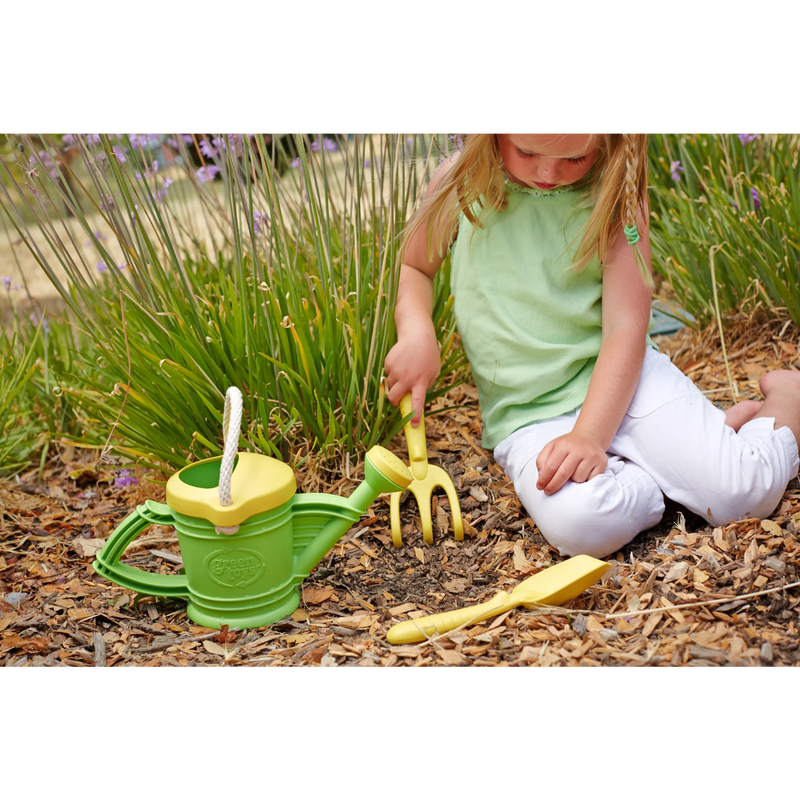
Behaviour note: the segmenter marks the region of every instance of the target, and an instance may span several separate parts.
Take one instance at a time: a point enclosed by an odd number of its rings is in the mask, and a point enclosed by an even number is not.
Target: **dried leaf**
[[[336,619],[336,625],[353,630],[370,628],[373,623],[378,621],[380,615],[361,614],[357,614],[350,617],[341,617]]]
[[[0,617],[0,631],[5,629],[14,625],[20,617],[20,615],[13,611],[4,613]]]
[[[407,603],[397,607],[389,610],[390,615],[395,616],[409,612],[416,609],[416,605],[413,603]]]
[[[709,579],[709,574],[698,568],[694,568],[693,572],[692,577],[693,582],[702,584]]]
[[[421,564],[425,565],[425,555],[423,549],[419,547],[415,547],[414,552],[417,559]]]
[[[513,551],[514,555],[513,556],[514,569],[518,572],[527,573],[532,572],[535,568],[534,564],[530,562],[525,555],[520,541],[517,541],[514,546]]]
[[[658,611],[650,615],[649,615],[642,630],[642,635],[645,639],[649,637],[663,618],[663,611]]]
[[[306,587],[303,587],[303,600],[306,604],[313,605],[318,605],[330,599],[334,592],[334,588],[329,586],[325,587],[319,587],[310,586]]]
[[[325,653],[320,660],[320,667],[336,667],[337,665],[335,658],[329,653]]]
[[[783,532],[780,526],[775,522],[771,520],[761,520],[761,528],[774,536],[783,537]]]
[[[75,549],[83,558],[94,557],[99,550],[104,546],[106,539],[95,538],[87,539],[78,537],[71,543]]]
[[[441,507],[437,507],[436,514],[436,520],[440,533],[445,534],[449,531],[449,514]]]
[[[203,640],[203,646],[206,651],[214,655],[225,656],[228,652],[225,647],[222,646],[211,640]]]
[[[465,657],[460,653],[454,650],[442,650],[437,652],[437,656],[446,664],[450,666],[457,666],[466,665],[469,663]]]
[[[681,580],[687,574],[690,564],[684,561],[685,562],[679,562],[673,565],[664,577],[663,582],[666,583]]]
[[[714,543],[718,548],[724,552],[729,552],[729,546],[724,536],[723,529],[720,527],[714,529],[713,534],[713,539]]]
[[[479,487],[474,485],[469,488],[469,494],[475,499],[482,503],[488,501],[489,499],[488,495]]]
[[[447,592],[455,594],[462,594],[468,587],[468,582],[461,578],[454,578],[444,583],[443,586]]]

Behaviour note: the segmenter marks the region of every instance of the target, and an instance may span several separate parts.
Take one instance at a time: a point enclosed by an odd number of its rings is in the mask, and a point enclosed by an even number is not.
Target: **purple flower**
[[[680,181],[681,174],[685,171],[683,166],[681,165],[680,161],[673,161],[670,165],[670,172],[671,176],[674,181]]]
[[[369,168],[371,166],[371,162],[370,159],[365,159],[364,162],[364,166],[365,168]]]
[[[114,485],[116,487],[121,487],[138,484],[138,479],[127,470],[120,470],[115,480]]]
[[[125,163],[127,160],[124,154],[122,149],[119,145],[115,145],[112,149],[115,156],[120,164]]]
[[[104,272],[108,270],[107,266],[104,261],[103,262],[102,260],[98,262],[97,267],[97,271],[100,272]]]
[[[311,147],[312,151],[316,152],[320,150],[320,145],[318,141],[314,141],[313,143],[312,141]]]
[[[158,160],[154,160],[153,162],[153,166],[152,171],[154,172],[158,172],[159,168],[159,164]]]
[[[135,177],[137,181],[141,181],[142,180],[142,176],[139,172],[135,173]]]
[[[62,138],[63,144],[69,147],[74,146],[75,140],[73,134],[64,134]]]
[[[166,140],[167,144],[174,149],[178,150],[178,145],[177,141],[173,138],[169,136]]]
[[[210,181],[220,172],[220,169],[214,165],[208,165],[197,170],[195,174],[198,181],[202,183]]]
[[[294,159],[290,162],[290,167],[292,168],[296,168],[300,165],[300,161],[299,157]]]
[[[462,150],[464,146],[464,141],[462,137],[457,135],[449,135],[449,140],[458,150]]]
[[[224,140],[219,138],[212,139],[212,143],[216,151],[216,152],[220,152],[226,148],[226,144]]]
[[[85,140],[86,138],[87,143],[92,144],[100,144],[100,134],[84,134]]]
[[[324,149],[330,152],[334,152],[338,150],[337,144],[334,141],[327,137],[323,137],[323,145]]]
[[[183,143],[188,144],[192,144],[194,141],[194,137],[190,134],[181,134],[181,139]]]
[[[745,146],[758,138],[758,134],[738,134],[738,138],[739,138],[743,146]]]
[[[45,163],[52,160],[50,155],[46,150],[45,152],[44,150],[39,152],[39,156]]]
[[[163,199],[166,196],[169,186],[173,184],[174,181],[168,178],[165,178],[161,188],[158,191],[158,196]]]
[[[3,283],[6,291],[9,292],[11,288],[11,286],[12,278],[7,276],[2,278]]]
[[[42,326],[45,336],[50,333],[50,328],[48,323],[43,313],[38,320],[35,313],[31,313],[29,317],[32,325],[36,326],[41,322]]]
[[[751,187],[751,196],[753,200],[756,209],[758,212],[761,208],[761,202],[757,191],[755,187]]]
[[[253,212],[253,222],[254,230],[255,234],[261,234],[262,232],[261,222],[265,217],[257,210]]]
[[[202,154],[207,158],[211,158],[215,155],[215,151],[211,144],[205,139],[200,142],[199,148]]]

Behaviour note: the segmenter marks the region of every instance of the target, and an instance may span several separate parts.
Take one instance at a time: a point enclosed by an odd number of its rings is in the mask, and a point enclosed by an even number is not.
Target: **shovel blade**
[[[540,604],[559,606],[572,599],[576,598],[598,580],[612,566],[608,563],[586,555],[579,555],[543,570],[519,584],[510,595],[517,605],[518,603],[528,607]]]

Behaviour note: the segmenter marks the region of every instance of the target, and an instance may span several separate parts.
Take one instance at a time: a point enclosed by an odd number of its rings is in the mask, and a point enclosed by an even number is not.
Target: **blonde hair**
[[[580,234],[573,269],[583,269],[597,256],[600,263],[604,263],[609,247],[622,228],[633,245],[635,258],[646,284],[652,288],[652,277],[636,244],[635,226],[640,212],[647,221],[650,209],[647,188],[647,134],[597,134],[591,136],[591,145],[597,148],[596,162],[581,183],[588,191],[594,207]],[[507,204],[501,158],[496,134],[470,134],[463,137],[464,144],[460,155],[436,192],[425,200],[409,222],[403,234],[402,253],[414,234],[424,225],[429,258],[433,257],[434,244],[442,257],[452,241],[461,212],[475,228],[483,228],[482,218],[491,208],[501,213]]]

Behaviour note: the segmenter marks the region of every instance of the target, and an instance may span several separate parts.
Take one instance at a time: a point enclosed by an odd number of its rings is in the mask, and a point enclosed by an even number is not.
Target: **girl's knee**
[[[603,558],[617,551],[631,541],[640,532],[656,524],[664,513],[654,513],[650,520],[633,522],[632,519],[600,517],[596,514],[572,515],[544,521],[536,520],[537,526],[545,538],[562,556],[573,557],[579,555],[587,555],[597,558]]]
[[[700,509],[698,513],[714,525],[723,525],[731,521],[736,521],[747,518],[766,519],[776,511],[786,487],[771,487],[755,486],[748,492],[723,498],[705,509]]]
[[[524,495],[520,496],[543,536],[564,556],[588,555],[598,559],[615,552],[628,543],[640,532],[658,523],[664,512],[663,496],[654,483],[650,485],[624,486],[615,477],[606,474],[584,484],[569,483],[549,498],[540,492],[538,497],[526,503]]]
[[[788,429],[772,430],[772,420],[757,419],[745,424],[736,438],[738,447],[730,457],[724,460],[717,471],[694,483],[691,492],[699,514],[717,525],[749,517],[765,518],[770,516],[778,506],[789,482],[797,473],[798,459],[792,437],[787,436]]]

